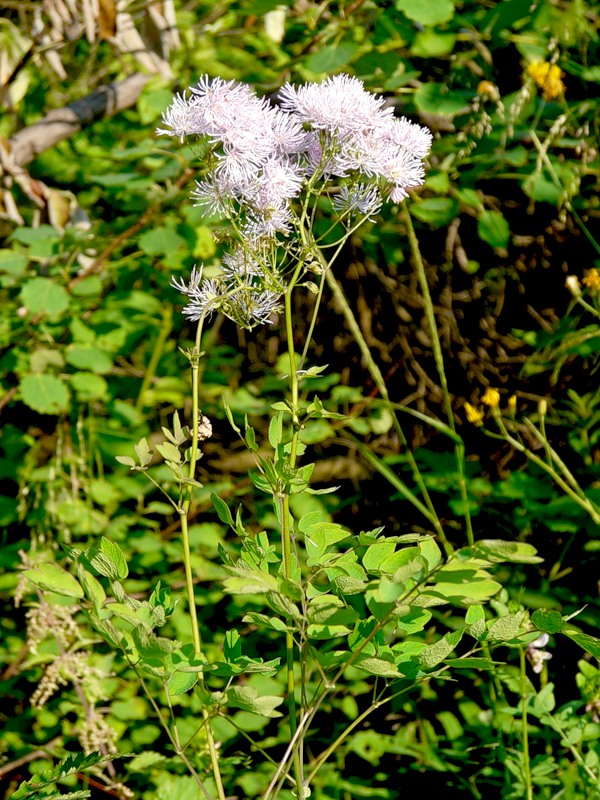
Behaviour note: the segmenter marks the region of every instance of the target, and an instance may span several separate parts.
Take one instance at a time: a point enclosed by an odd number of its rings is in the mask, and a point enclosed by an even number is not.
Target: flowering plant
[[[419,415],[453,440],[468,544],[454,551],[400,425],[398,411],[409,411],[394,403],[332,268],[350,236],[386,202],[399,203],[424,180],[424,162],[433,138],[427,129],[396,116],[383,99],[366,91],[359,80],[341,74],[318,84],[283,87],[274,106],[244,85],[205,77],[165,111],[160,135],[198,138],[206,170],[192,193],[194,202],[222,220],[225,249],[215,277],[204,277],[204,266],[195,266],[189,277],[175,276],[171,284],[185,296],[184,318],[197,324],[194,344],[185,352],[191,366],[192,414],[190,427],[182,425],[178,412],[153,451],[145,438],[135,446],[136,459],[121,455],[119,462],[143,474],[164,494],[180,521],[191,644],[157,634],[176,611],[170,588],[159,582],[147,601],[127,593],[128,564],[118,545],[104,537],[84,551],[72,547],[68,553],[78,563],[78,579],[64,571],[27,570],[26,575],[39,593],[47,589],[83,600],[90,623],[134,670],[174,750],[205,797],[221,800],[244,783],[239,754],[222,747],[225,726],[244,736],[264,758],[263,768],[253,772],[252,795],[263,799],[306,798],[327,772],[327,763],[370,715],[418,686],[453,669],[492,669],[488,643],[512,641],[518,647],[529,630],[526,612],[505,610],[503,619],[487,620],[483,606],[502,589],[490,571],[498,562],[534,563],[539,560],[532,545],[488,539],[474,542],[464,471],[464,446],[455,429],[431,301],[409,214],[403,216],[420,283],[449,423]],[[248,474],[256,489],[271,497],[280,538],[274,542],[257,519],[252,529],[215,494],[211,499],[220,520],[236,535],[235,545],[222,551],[225,592],[244,600],[244,635],[235,628],[225,631],[220,652],[202,642],[189,531],[202,442],[212,434],[211,422],[201,411],[200,365],[205,322],[217,311],[248,331],[283,314],[289,387],[284,401],[274,402],[268,429],[268,448],[260,448],[247,416],[242,430],[226,406],[227,417],[252,454],[255,466]],[[350,419],[308,392],[306,380],[322,375],[326,365],[305,366],[325,284],[331,290],[358,345],[413,473],[416,489],[409,488],[359,440],[353,444],[425,518],[426,531],[384,536],[381,527],[355,534],[334,521],[316,496],[337,490],[312,486],[313,463],[300,464],[308,443],[302,435],[313,420],[333,420],[342,428]],[[430,607],[451,604],[468,607],[462,624],[455,615],[452,628],[434,642],[406,638],[424,632],[433,615]],[[297,353],[292,294],[301,287],[317,296],[301,354]],[[201,718],[183,744],[172,698],[188,693]],[[255,715],[274,727],[276,735],[257,742],[240,726],[231,708]],[[339,712],[330,736],[314,732],[316,716],[329,707]],[[361,711],[344,702],[353,700],[367,679],[372,698]],[[163,459],[173,478],[163,485],[153,474],[156,453]],[[156,700],[154,684],[164,693],[171,718],[166,718]],[[465,634],[473,640],[458,656],[456,651]],[[100,756],[112,755],[106,745]]]

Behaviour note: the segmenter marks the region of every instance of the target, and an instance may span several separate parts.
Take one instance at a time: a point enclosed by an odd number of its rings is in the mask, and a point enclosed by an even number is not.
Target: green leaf
[[[170,224],[165,226],[149,230],[139,236],[138,243],[141,249],[147,254],[151,256],[161,255],[170,253],[174,251],[178,248],[186,249],[188,246],[186,239],[179,235],[175,229],[175,224]]]
[[[554,634],[563,630],[565,626],[565,623],[560,613],[556,610],[542,609],[538,609],[532,613],[531,620],[534,626],[539,630],[550,634]]]
[[[480,213],[477,222],[477,228],[478,234],[481,239],[492,247],[497,248],[507,248],[510,238],[510,230],[509,225],[501,212],[492,210],[485,210]]]
[[[20,294],[21,301],[31,314],[43,314],[52,320],[56,320],[69,308],[70,298],[68,292],[53,279],[44,277],[36,277],[29,280],[24,284]]]
[[[230,706],[236,707],[265,717],[272,718],[284,716],[276,708],[283,703],[283,698],[275,696],[259,696],[256,687],[245,685],[247,686],[233,686],[227,692],[227,699]]]
[[[309,557],[309,566],[317,565],[327,549],[337,542],[347,538],[351,534],[338,523],[331,522],[327,519],[322,519],[326,515],[321,511],[313,511],[303,516],[298,523],[299,530],[304,533],[306,550]]]
[[[577,644],[585,651],[593,656],[600,661],[600,639],[574,630],[565,629],[561,631]]]
[[[175,672],[169,679],[167,683],[168,694],[171,696],[187,693],[198,681],[198,674],[190,672]]]
[[[26,271],[28,263],[28,259],[25,254],[9,249],[0,249],[0,274],[4,273],[9,276],[12,280],[16,280],[22,278]]]
[[[95,576],[83,568],[82,564],[78,564],[78,575],[79,581],[86,595],[93,603],[97,612],[101,609],[106,599],[106,594],[102,586]]]
[[[408,636],[423,630],[433,615],[429,611],[419,608],[411,608],[405,612],[405,606],[400,606],[398,615],[394,619],[398,632],[405,636]]]
[[[451,33],[438,33],[430,29],[418,32],[410,48],[410,53],[414,56],[425,58],[439,57],[451,53],[456,42],[456,35]],[[422,7],[427,7],[430,5],[421,3]]]
[[[456,647],[461,640],[464,630],[463,628],[446,634],[436,643],[425,648],[420,654],[418,658],[420,664],[423,668],[430,669],[445,660]]]
[[[30,581],[43,590],[53,592],[59,595],[78,599],[84,597],[84,590],[74,576],[58,565],[50,562],[45,562],[33,569],[29,570],[25,570],[24,574]]]
[[[465,658],[446,659],[444,663],[449,666],[456,669],[470,669],[493,670],[503,662],[494,662],[488,659],[475,657],[467,657]]]
[[[488,637],[493,640],[500,641],[509,641],[513,639],[520,633],[522,624],[526,616],[526,612],[517,612],[516,614],[504,616],[488,625]]]
[[[411,20],[425,26],[431,26],[446,22],[452,18],[454,14],[454,6],[451,0],[415,0],[395,0],[395,7],[406,15]]]
[[[462,583],[455,583],[436,580],[435,584],[427,589],[421,596],[432,596],[442,598],[449,601],[456,600],[466,603],[478,603],[486,600],[498,593],[503,588],[500,583],[489,578],[469,580]]]
[[[524,563],[528,564],[539,563],[544,560],[536,555],[537,551],[533,545],[521,542],[500,540],[482,539],[477,542],[471,550],[475,557],[484,559],[493,563],[509,562],[514,563]]]
[[[69,392],[66,384],[56,376],[44,374],[32,374],[24,377],[20,385],[21,398],[28,407],[41,414],[58,414],[66,412],[69,407]]]
[[[271,592],[277,592],[278,586],[277,579],[264,571],[254,570],[232,567],[227,567],[227,572],[233,572],[234,575],[225,579],[224,584],[225,590],[230,593],[243,595],[248,594],[259,594]]]
[[[167,760],[166,756],[154,751],[146,750],[138,755],[126,766],[129,773],[140,772],[147,772],[150,768],[159,766],[164,764]]]
[[[465,621],[468,633],[476,639],[479,640],[483,638],[486,628],[484,606],[477,604],[473,604],[468,607],[465,617]]]
[[[523,190],[527,196],[534,200],[542,202],[546,202],[554,206],[557,206],[563,196],[563,189],[552,181],[544,178],[540,175],[531,175],[522,184]]]
[[[128,573],[127,563],[123,553],[118,545],[104,537],[101,537],[100,541],[86,552],[86,557],[93,568],[100,574],[112,580],[122,580],[127,577]]]
[[[152,460],[152,450],[151,452],[146,438],[142,438],[135,446],[135,451],[138,458],[141,466],[144,467],[148,465]]]
[[[380,540],[369,546],[363,557],[362,562],[364,567],[369,574],[377,575],[381,573],[381,564],[387,559],[394,554],[396,545],[395,541],[388,541],[384,539]]]
[[[98,375],[88,372],[78,372],[70,376],[70,383],[77,397],[80,401],[105,400],[108,395],[108,385],[105,379]]]
[[[275,450],[282,441],[283,433],[283,412],[279,411],[271,420],[269,426],[268,438],[271,445]]]
[[[436,197],[415,202],[411,204],[411,214],[418,219],[435,227],[440,227],[449,223],[459,214],[459,207],[457,201],[452,198],[444,197]]]
[[[419,86],[414,95],[414,101],[417,108],[421,111],[429,114],[451,116],[467,111],[469,105],[465,96],[458,92],[448,90],[446,83],[425,82]],[[421,3],[422,6],[433,4]]]
[[[249,612],[243,617],[242,622],[249,622],[261,626],[261,625],[279,632],[284,632],[288,630],[287,624],[282,620],[277,617],[271,617],[255,612]]]
[[[178,447],[169,442],[164,442],[164,443],[154,445],[157,451],[166,461],[173,462],[179,465],[182,461],[182,456]]]
[[[340,42],[340,43],[319,47],[306,61],[306,66],[312,73],[332,73],[341,68],[347,65],[356,57],[360,50],[358,45],[351,42]]]
[[[228,524],[231,528],[235,529],[235,524],[230,510],[226,503],[217,495],[212,492],[210,496],[213,505],[221,522]]]
[[[434,538],[428,538],[418,543],[417,547],[421,555],[426,561],[430,572],[434,570],[442,561],[442,556],[441,551]]]
[[[353,666],[371,674],[383,677],[394,678],[398,678],[402,676],[394,664],[383,659],[362,654],[358,658],[353,661]]]
[[[103,374],[107,373],[112,369],[113,363],[110,357],[102,350],[91,345],[77,344],[67,349],[65,356],[66,362],[78,369],[89,371],[93,373]]]

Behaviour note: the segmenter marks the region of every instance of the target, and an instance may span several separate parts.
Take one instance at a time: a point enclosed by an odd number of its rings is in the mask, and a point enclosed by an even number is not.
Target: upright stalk
[[[292,434],[289,457],[289,466],[293,470],[296,464],[299,431],[298,402],[299,397],[297,368],[295,356],[292,321],[291,297],[295,284],[295,274],[287,289],[285,296],[285,319],[286,335],[289,365],[289,375],[292,413]],[[294,652],[293,632],[286,631],[287,703],[288,707],[290,734],[293,739],[297,731],[297,716],[295,699]],[[291,555],[292,543],[290,500],[290,495],[286,492],[281,499],[282,553],[284,577],[290,581],[292,573]],[[293,760],[293,768],[298,798],[302,798],[303,794],[302,757],[302,747],[296,750]]]
[[[420,471],[389,397],[389,393],[382,374],[378,366],[374,360],[353,312],[342,289],[328,266],[324,263],[326,281],[341,309],[344,317],[349,327],[365,361],[368,370],[384,401],[391,412],[394,428],[405,453],[428,512],[427,519],[431,521],[447,556],[452,556],[453,549],[447,538],[422,477]]]
[[[187,485],[184,490],[184,497],[179,510],[181,524],[186,586],[194,650],[197,656],[202,654],[202,644],[199,629],[197,609],[195,600],[188,524],[188,520],[192,494],[192,485]],[[200,349],[200,343],[203,319],[198,324],[195,346],[190,356],[192,380],[192,444],[189,464],[188,477],[194,480],[198,456],[199,426],[200,409],[199,404],[199,376],[198,371],[201,354]],[[202,703],[202,713],[213,775],[216,785],[218,800],[225,800],[226,796],[221,776],[218,755],[212,731],[211,717],[207,707]],[[205,689],[203,674],[199,673],[198,684],[201,690]]]
[[[521,715],[522,729],[522,739],[524,770],[524,777],[526,793],[526,800],[534,800],[529,749],[527,711],[527,704],[528,700],[526,674],[526,663],[525,648],[519,648],[520,662]]]
[[[402,212],[402,216],[407,229],[408,238],[412,256],[415,264],[431,340],[434,359],[439,378],[442,391],[444,408],[449,427],[456,434],[454,418],[445,370],[443,354],[437,327],[432,300],[424,265],[419,246],[408,207],[404,205]],[[455,441],[454,447],[458,473],[459,488],[463,505],[467,539],[469,545],[474,545],[474,536],[469,506],[468,495],[464,467],[464,445]]]

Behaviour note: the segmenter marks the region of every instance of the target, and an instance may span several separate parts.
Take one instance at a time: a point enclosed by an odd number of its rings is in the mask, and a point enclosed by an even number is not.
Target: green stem
[[[202,655],[202,644],[199,629],[197,609],[194,594],[193,574],[191,562],[191,554],[189,538],[188,520],[191,503],[192,491],[191,485],[187,485],[179,513],[181,523],[185,573],[189,612],[190,616],[194,649],[197,655]],[[194,349],[190,355],[190,360],[192,376],[192,444],[189,464],[188,477],[194,480],[198,456],[199,428],[199,379],[198,368],[201,355],[200,342],[203,319],[198,326],[195,345]],[[211,718],[208,708],[203,703],[202,714],[205,726],[208,747],[213,775],[217,790],[218,800],[225,800],[226,796],[220,771],[219,759],[212,731]],[[205,689],[204,679],[201,672],[197,683],[201,691]]]
[[[285,318],[286,338],[288,355],[292,418],[292,434],[289,457],[289,466],[292,471],[296,464],[299,435],[299,392],[297,368],[294,346],[291,299],[296,280],[301,270],[301,265],[298,265],[285,294]],[[286,631],[287,702],[288,706],[290,735],[293,739],[297,732],[297,714],[295,696],[294,658],[295,654],[293,635],[291,631]],[[283,575],[288,580],[292,579],[292,561],[291,557],[292,543],[290,495],[285,492],[280,501],[282,536]],[[298,798],[302,798],[303,772],[302,746],[299,746],[293,756],[293,768]]]
[[[161,356],[163,352],[165,344],[172,330],[172,306],[166,305],[163,310],[161,323],[148,366],[147,365],[142,383],[136,402],[136,409],[141,411],[145,406],[145,396],[155,376]]]
[[[551,476],[554,481],[558,484],[569,497],[587,512],[596,524],[600,524],[600,512],[584,494],[578,486],[579,492],[576,492],[562,476],[558,473],[554,467],[538,456],[508,432],[498,412],[495,417],[503,438],[517,450],[523,453],[530,460]]]
[[[533,791],[529,750],[527,708],[528,699],[526,675],[526,667],[525,648],[521,647],[519,650],[520,660],[520,672],[521,706],[522,740],[524,769],[524,776],[526,792],[526,800],[533,800]]]
[[[430,334],[434,359],[439,378],[442,391],[444,408],[450,429],[455,433],[455,423],[445,369],[442,349],[437,327],[431,295],[424,265],[415,231],[408,207],[404,206],[402,214],[406,227],[413,260],[415,264],[423,301],[425,314]],[[474,534],[470,512],[466,480],[464,469],[464,447],[456,442],[454,447],[458,473],[459,488],[463,505],[467,539],[469,545],[474,545]]]
[[[141,685],[154,710],[174,749],[177,754],[181,759],[207,799],[212,800],[208,792],[204,783],[187,757],[180,743],[177,728],[174,720],[174,733],[172,733],[168,725],[162,715],[161,710],[141,675],[134,664],[130,662],[130,664],[138,676]],[[165,693],[167,691],[165,686]]]
[[[431,521],[448,557],[453,554],[453,549],[446,536],[438,516],[436,512],[411,449],[395,412],[394,406],[391,402],[385,381],[382,374],[372,356],[352,310],[340,286],[331,272],[324,263],[326,281],[334,297],[337,302],[359,348],[369,372],[386,405],[392,413],[394,428],[405,453],[415,479],[429,513],[427,519]]]

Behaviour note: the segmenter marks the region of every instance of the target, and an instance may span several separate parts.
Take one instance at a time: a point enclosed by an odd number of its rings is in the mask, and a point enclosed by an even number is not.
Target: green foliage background
[[[593,271],[599,267],[599,25],[598,7],[582,0],[475,2],[174,2],[179,43],[160,30],[144,1],[125,4],[142,43],[130,52],[115,39],[114,4],[104,0],[86,35],[84,3],[58,21],[39,0],[27,3],[0,2],[2,69],[0,260],[1,497],[1,759],[4,797],[12,796],[20,782],[54,765],[47,783],[107,796],[103,784],[80,775],[94,760],[61,771],[55,763],[77,748],[78,701],[69,685],[38,709],[29,702],[44,668],[56,655],[56,642],[46,639],[35,653],[26,644],[27,601],[16,610],[13,597],[22,587],[22,550],[30,560],[66,562],[66,547],[86,549],[103,538],[118,545],[126,560],[123,584],[132,596],[147,597],[160,579],[178,598],[183,586],[177,516],[146,480],[117,463],[144,436],[152,443],[176,410],[189,413],[189,381],[179,348],[190,337],[169,280],[202,261],[209,271],[219,257],[218,224],[188,202],[198,152],[153,134],[170,99],[205,73],[251,82],[261,94],[273,94],[285,81],[300,82],[347,70],[396,104],[398,112],[429,126],[435,135],[426,184],[409,202],[432,290],[457,425],[467,447],[468,501],[480,538],[534,544],[543,563],[496,564],[490,577],[503,587],[491,604],[498,617],[537,609],[577,615],[571,637],[538,616],[536,626],[551,633],[552,656],[540,678],[529,671],[532,769],[537,798],[576,800],[598,795],[600,679],[596,664],[599,629],[597,576],[598,525],[586,510],[506,442],[465,421],[464,402],[477,406],[487,386],[500,389],[502,409],[516,394],[518,430],[536,453],[545,450],[528,432],[525,416],[541,427],[591,503],[600,503],[600,396],[597,389],[598,293]],[[473,668],[413,687],[359,726],[320,773],[315,798],[395,798],[412,789],[485,799],[523,797],[518,648],[497,643],[492,657],[504,665],[487,673]],[[262,440],[267,434],[267,409],[282,396],[281,332],[276,325],[247,335],[218,318],[203,342],[202,409],[215,428],[200,466],[191,539],[206,656],[216,662],[239,645],[225,629],[258,608],[252,596],[224,594],[220,551],[235,552],[237,539],[209,500],[214,492],[232,508],[241,503],[253,534],[278,530],[272,508],[245,476],[250,463],[226,420],[224,398],[240,426],[246,414]],[[342,487],[318,506],[357,533],[383,525],[387,536],[432,532],[386,479],[384,466],[410,485],[410,472],[385,410],[368,401],[377,395],[336,305],[330,300],[315,333],[314,358],[332,371],[308,382],[332,410],[353,415],[352,439],[328,420],[314,420],[303,437],[319,454],[315,483]],[[394,400],[423,415],[442,417],[442,398],[420,295],[399,210],[391,207],[351,240],[340,277]],[[130,668],[93,635],[81,614],[79,635],[121,753],[137,755],[114,762],[118,776],[143,800],[197,798],[197,787],[178,762]],[[139,71],[150,77],[135,104],[68,137],[20,168],[10,164],[10,139],[48,113]],[[245,736],[267,748],[284,746],[273,713],[240,696],[233,726],[216,719],[230,795],[260,798],[268,782],[267,767]],[[422,418],[409,417],[414,454],[457,547],[465,546],[458,472],[446,439]],[[332,700],[311,744],[318,753],[370,704],[373,687],[358,670],[351,687]],[[459,626],[454,609],[443,606],[408,632],[408,641],[429,646]],[[535,61],[555,62],[563,72],[564,94],[545,99],[526,71]],[[192,736],[201,704],[181,687],[172,692],[183,740]],[[262,699],[280,698],[281,678],[266,671],[247,678]],[[182,602],[168,619],[169,635],[190,640]],[[568,274],[582,280],[590,269],[584,309],[564,286]],[[250,659],[280,656],[276,628]],[[309,297],[297,301],[297,319],[308,319]],[[201,743],[194,745],[198,764],[206,757]],[[157,467],[157,480],[172,480],[165,468]],[[329,626],[351,624],[341,613]],[[166,20],[169,3],[154,4]]]

